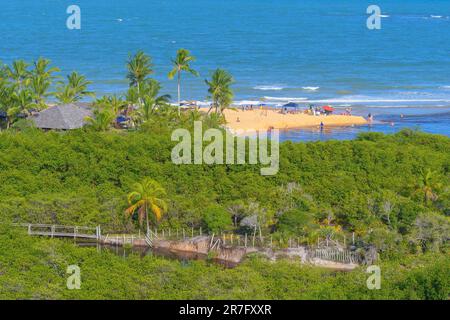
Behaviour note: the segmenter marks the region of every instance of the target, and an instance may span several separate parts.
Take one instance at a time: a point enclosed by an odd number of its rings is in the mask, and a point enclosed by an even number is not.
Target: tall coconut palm
[[[199,76],[198,72],[191,68],[190,65],[191,62],[195,61],[195,57],[191,55],[189,50],[183,49],[179,49],[175,58],[176,59],[172,59],[173,68],[168,75],[169,79],[173,79],[176,74],[177,76],[178,100],[178,106],[179,108],[178,111],[180,115],[181,89],[181,72],[185,71],[195,76]]]
[[[35,103],[41,108],[45,108],[45,99],[53,94],[48,92],[52,84],[52,80],[56,78],[53,74],[60,71],[58,67],[50,67],[51,61],[43,58],[39,58],[38,60],[34,62],[34,69],[30,73],[30,86],[33,92]]]
[[[153,64],[151,62],[151,57],[147,55],[142,51],[138,51],[134,56],[130,56],[127,62],[127,71],[128,69],[127,78],[129,81],[130,86],[138,88],[138,95],[140,91],[140,85],[148,76],[154,72],[152,68],[153,68]]]
[[[150,229],[149,217],[149,213],[152,212],[155,223],[159,222],[164,212],[167,212],[167,204],[165,200],[166,195],[166,191],[159,183],[152,179],[148,178],[144,178],[142,182],[135,184],[131,193],[129,193],[127,199],[130,206],[126,209],[125,213],[128,217],[132,216],[137,211],[140,227],[146,219],[146,228],[148,233]]]
[[[222,69],[216,69],[212,75],[211,80],[205,80],[205,82],[208,86],[209,98],[212,99],[212,104],[208,112],[209,113],[214,106],[217,113],[222,111],[230,106],[233,100],[233,92],[231,86],[234,82],[233,76],[226,71]]]

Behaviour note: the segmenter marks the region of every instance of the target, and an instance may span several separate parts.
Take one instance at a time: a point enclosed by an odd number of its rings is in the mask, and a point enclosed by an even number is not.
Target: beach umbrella
[[[334,108],[330,106],[326,105],[328,106],[324,106],[321,108],[325,111],[329,112],[333,112],[334,110]]]

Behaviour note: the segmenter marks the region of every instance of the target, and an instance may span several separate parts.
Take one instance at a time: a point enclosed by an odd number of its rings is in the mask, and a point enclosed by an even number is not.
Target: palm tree
[[[34,69],[30,73],[30,86],[33,92],[35,102],[39,107],[44,108],[45,106],[45,98],[52,95],[51,93],[47,93],[50,87],[53,79],[56,78],[53,73],[61,71],[56,67],[50,67],[51,61],[43,58],[39,58],[38,60],[34,62]]]
[[[6,109],[7,121],[7,128],[9,128],[13,122],[17,119],[19,115],[28,115],[31,109],[35,108],[37,106],[33,99],[33,94],[29,88],[19,91],[10,90],[11,97],[9,101],[12,104]]]
[[[111,96],[104,96],[96,100],[94,103],[97,107],[109,109],[110,110],[116,115],[126,106],[127,102],[122,99],[123,98],[116,96],[118,95],[115,95]]]
[[[130,217],[136,212],[138,213],[138,219],[141,227],[145,218],[146,221],[147,234],[150,230],[149,215],[150,210],[153,213],[154,221],[159,222],[164,212],[167,212],[167,204],[164,199],[166,195],[166,191],[159,183],[152,179],[148,178],[144,178],[142,182],[138,183],[135,183],[133,192],[129,193],[127,199],[130,206],[125,210],[126,215]]]
[[[63,85],[58,88],[58,92],[55,95],[59,102],[63,104],[68,104],[74,102],[75,92],[73,88],[72,88],[68,85]]]
[[[3,111],[6,116],[6,125],[7,129],[13,121],[15,115],[19,113],[19,107],[15,106],[12,99],[14,92],[14,86],[10,85],[5,78],[0,78],[0,111]]]
[[[130,87],[137,87],[137,92],[139,97],[140,90],[140,86],[144,81],[147,77],[149,75],[153,73],[152,65],[150,56],[146,55],[143,51],[139,51],[132,57],[130,56],[127,62],[127,67],[128,71],[127,78],[130,83]]]
[[[422,174],[419,181],[418,182],[416,193],[420,193],[423,195],[423,199],[425,203],[425,204],[429,204],[429,202],[433,202],[437,200],[438,198],[438,194],[437,196],[436,190],[440,188],[442,184],[435,182],[438,171],[431,171],[429,168],[426,172],[422,172]]]
[[[88,126],[94,130],[99,131],[105,131],[109,129],[113,122],[116,116],[116,115],[113,111],[113,110],[105,108],[95,108],[93,111],[93,117],[86,117],[86,120],[88,124]]]
[[[112,95],[114,96],[110,96],[109,99],[108,98],[110,108],[112,109],[115,114],[118,114],[126,105],[126,101],[124,101],[122,97],[118,97],[117,95]]]
[[[180,86],[181,78],[181,72],[184,71],[191,73],[195,76],[199,75],[197,71],[196,71],[190,67],[190,62],[195,61],[195,57],[191,55],[189,50],[183,49],[179,49],[177,52],[176,58],[172,60],[173,65],[173,69],[168,74],[169,79],[173,79],[177,73],[178,99],[178,107],[179,105],[178,111],[180,115],[180,100],[181,90]]]
[[[32,90],[33,98],[34,101],[39,108],[40,109],[46,108],[45,99],[46,98],[52,94],[48,92],[48,91],[51,85],[51,82],[47,79],[46,79],[41,76],[37,75],[33,75],[31,79],[30,88]]]
[[[51,63],[51,61],[47,59],[43,58],[39,58],[38,60],[34,62],[34,68],[35,69],[30,72],[34,75],[39,76],[45,79],[52,79],[56,78],[52,74],[60,71],[60,69],[56,67],[49,67]]]
[[[211,81],[205,79],[205,82],[208,86],[209,98],[212,99],[212,104],[208,112],[209,113],[214,106],[217,114],[219,109],[220,113],[221,112],[230,106],[232,102],[233,98],[233,92],[230,87],[234,82],[233,76],[226,71],[222,69],[216,69],[212,75]]]
[[[18,86],[19,90],[21,90],[24,85],[26,86],[30,75],[30,71],[28,69],[29,64],[22,60],[17,60],[12,63],[12,67],[6,67],[6,71],[9,78]]]
[[[67,85],[60,81],[60,86],[56,95],[57,99],[62,103],[69,103],[76,102],[82,99],[86,96],[94,96],[93,92],[88,91],[88,85],[93,82],[86,80],[85,76],[81,75],[76,72],[72,72],[71,74],[67,76]]]
[[[158,95],[161,88],[160,84],[157,80],[151,79],[147,79],[138,86],[141,87],[140,98],[142,102],[139,108],[134,111],[132,117],[134,118],[134,122],[145,122],[150,120],[151,114],[155,112],[159,108],[168,104],[170,100],[170,95]],[[129,89],[127,96],[127,99],[136,100],[137,91],[132,88]]]

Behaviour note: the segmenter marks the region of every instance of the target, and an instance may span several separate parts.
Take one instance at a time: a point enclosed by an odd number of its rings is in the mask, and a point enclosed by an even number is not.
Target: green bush
[[[225,231],[231,227],[232,221],[230,215],[223,207],[217,206],[211,206],[205,209],[203,216],[203,221],[207,229],[211,233],[217,233]]]

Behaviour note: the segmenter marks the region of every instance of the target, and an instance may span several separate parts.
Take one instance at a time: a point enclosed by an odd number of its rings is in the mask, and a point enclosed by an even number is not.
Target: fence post
[[[211,237],[211,239],[209,249],[212,249],[212,245],[214,240],[214,232]]]
[[[55,237],[54,236],[55,229],[55,225],[52,225],[51,228],[51,238]]]
[[[185,229],[183,227],[183,241],[185,238]]]
[[[31,235],[31,229],[32,225],[30,224],[28,224],[28,235]]]
[[[245,233],[245,248],[247,248],[247,233]]]
[[[199,235],[202,236],[202,227],[200,227],[199,230]]]
[[[353,231],[352,236],[352,243],[354,246],[355,242],[355,234]]]

